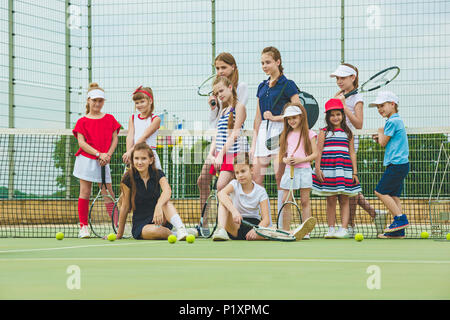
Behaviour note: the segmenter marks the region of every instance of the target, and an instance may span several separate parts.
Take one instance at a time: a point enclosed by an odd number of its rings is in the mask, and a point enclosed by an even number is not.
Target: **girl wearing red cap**
[[[335,98],[340,99],[344,107],[344,111],[346,118],[346,124],[352,131],[363,128],[363,100],[362,95],[358,93],[345,97],[346,94],[358,88],[359,84],[359,73],[356,67],[347,63],[342,63],[329,77],[336,77],[336,83],[340,90],[336,93]],[[386,211],[375,210],[360,192],[358,195],[350,199],[350,223],[349,230],[350,234],[354,233],[356,208],[358,204],[374,219],[376,228],[378,234],[382,233],[383,229],[386,224]],[[359,137],[354,135],[354,141],[355,153],[357,153],[359,144]]]
[[[354,150],[354,141],[352,132],[346,123],[346,118],[342,102],[338,99],[330,99],[325,105],[327,126],[319,131],[317,150],[318,148],[318,155],[315,164],[315,173],[313,173],[313,193],[327,197],[327,217],[329,229],[324,238],[348,238],[349,208],[349,197],[356,196],[361,190],[357,174],[357,169],[356,154]],[[341,226],[338,231],[335,230],[336,216],[336,208],[337,200],[339,200],[341,217]]]

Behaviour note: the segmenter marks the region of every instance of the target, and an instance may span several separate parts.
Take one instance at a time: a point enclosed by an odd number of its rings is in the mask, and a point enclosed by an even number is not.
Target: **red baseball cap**
[[[325,103],[325,112],[329,111],[330,110],[336,110],[334,109],[343,110],[344,108],[344,107],[341,100],[339,99],[334,98],[329,100]]]

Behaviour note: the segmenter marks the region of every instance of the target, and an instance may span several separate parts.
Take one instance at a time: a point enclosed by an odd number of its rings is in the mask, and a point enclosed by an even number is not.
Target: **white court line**
[[[159,242],[150,243],[140,242],[134,242],[132,243],[124,243],[110,244],[112,243],[97,245],[91,245],[73,246],[63,247],[45,248],[27,249],[5,250],[0,251],[0,255],[2,253],[11,253],[26,252],[47,251],[52,251],[70,249],[86,248],[93,247],[115,246],[124,246],[128,245],[145,244],[155,244]]]
[[[203,262],[207,261],[212,262],[310,262],[333,263],[380,263],[403,264],[450,264],[450,260],[445,260],[441,261],[437,260],[370,260],[348,259],[282,259],[284,258],[276,259],[252,258],[169,258],[171,257],[163,258],[152,257],[146,258],[137,257],[123,258],[112,257],[98,258],[82,258],[69,257],[65,258],[12,258],[0,259],[0,261],[66,261],[70,260],[83,261],[180,261]]]

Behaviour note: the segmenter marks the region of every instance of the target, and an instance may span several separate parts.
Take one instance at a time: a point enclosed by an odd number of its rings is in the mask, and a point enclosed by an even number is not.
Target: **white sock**
[[[184,227],[184,225],[179,215],[177,214],[176,214],[171,218],[170,222],[177,230]]]

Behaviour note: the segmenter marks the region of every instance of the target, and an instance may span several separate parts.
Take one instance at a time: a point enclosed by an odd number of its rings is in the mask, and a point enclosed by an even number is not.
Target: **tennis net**
[[[79,232],[77,204],[79,189],[79,180],[73,176],[74,155],[78,149],[77,141],[70,130],[12,129],[0,129],[0,238],[9,237],[54,237],[56,232],[63,231],[66,237],[77,237]],[[403,208],[411,224],[406,233],[407,238],[419,238],[422,231],[427,231],[437,238],[444,237],[449,228],[449,213],[450,187],[444,175],[448,175],[448,162],[438,158],[442,146],[448,149],[450,137],[450,127],[423,130],[408,130],[411,170],[406,180],[402,198]],[[157,151],[164,171],[172,188],[172,200],[185,224],[189,227],[195,226],[199,221],[201,209],[197,180],[209,149],[212,132],[175,131],[161,130],[159,133]],[[385,207],[374,195],[373,191],[384,170],[383,163],[384,149],[373,142],[370,131],[358,131],[359,149],[357,154],[359,177],[366,202],[358,200],[363,206],[357,204],[351,215],[356,232],[363,233],[366,238],[376,238],[376,226],[369,213],[374,210],[387,211]],[[119,134],[119,143],[110,164],[114,192],[118,195],[123,166],[121,158],[126,149],[126,130]],[[327,230],[326,205],[326,198],[311,195],[312,215],[318,219],[318,223],[310,237],[323,237]],[[264,184],[270,198],[272,222],[276,225],[277,194],[275,176],[270,174],[265,177]],[[438,200],[432,194],[432,185],[434,176],[444,177]],[[252,131],[246,131],[244,137],[250,142]],[[98,187],[93,183],[92,197],[97,193]],[[440,223],[437,233],[433,223]],[[339,205],[337,211],[338,225],[340,220]],[[431,205],[437,201],[448,205]],[[389,213],[385,222],[390,223],[391,217]],[[295,196],[300,203],[298,190]]]

